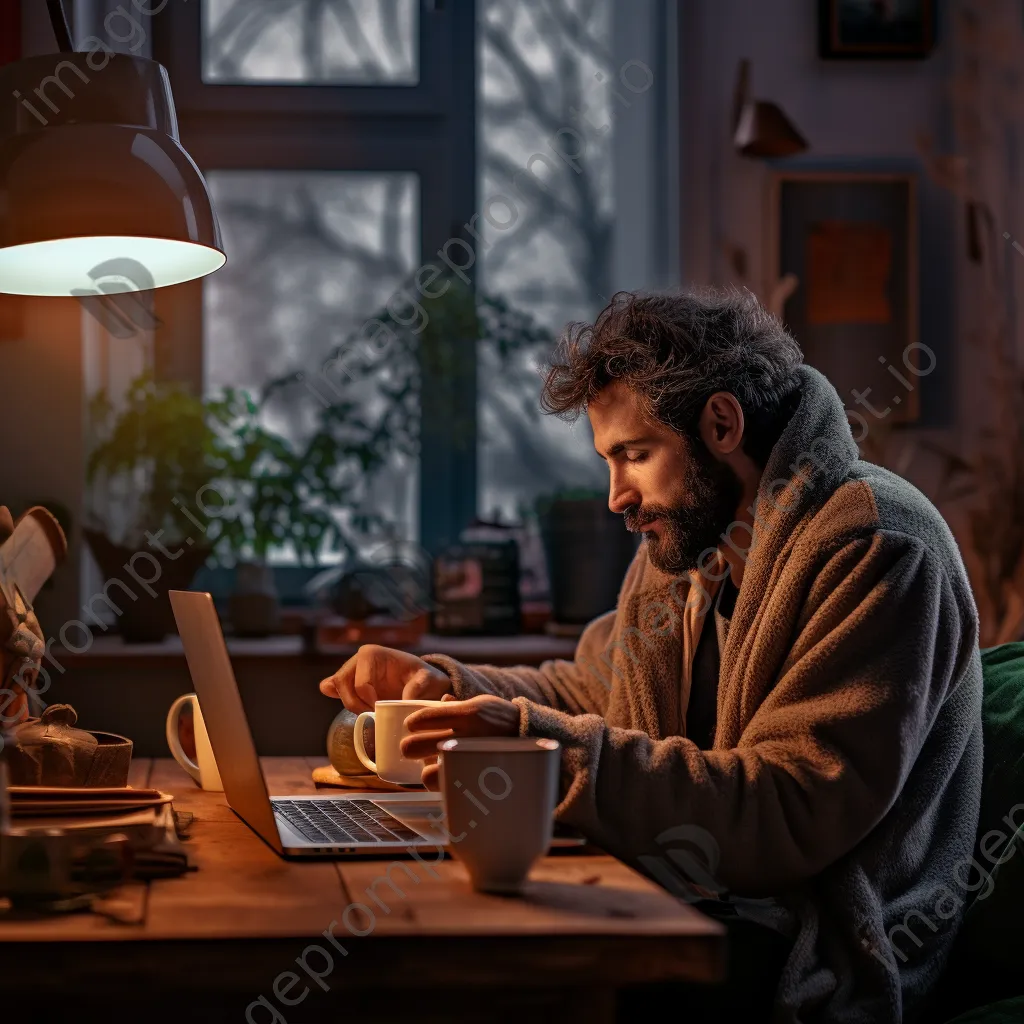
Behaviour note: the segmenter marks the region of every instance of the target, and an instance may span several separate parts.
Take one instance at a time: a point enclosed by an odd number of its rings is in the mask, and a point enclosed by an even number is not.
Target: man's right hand
[[[414,699],[440,700],[445,693],[452,693],[452,683],[445,673],[412,654],[382,646],[364,644],[334,675],[320,682],[321,692],[330,697],[339,698],[349,711],[358,712],[372,710],[376,700]]]

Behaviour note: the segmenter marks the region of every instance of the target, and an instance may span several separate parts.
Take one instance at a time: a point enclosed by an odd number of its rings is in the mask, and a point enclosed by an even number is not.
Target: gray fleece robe
[[[587,625],[574,661],[550,661],[538,669],[467,666],[439,654],[425,659],[447,672],[460,699],[489,691],[521,706],[521,734],[552,737],[564,746],[558,817],[624,860],[648,868],[670,838],[682,836],[704,851],[715,891],[761,900],[795,942],[777,992],[776,1021],[882,1024],[914,1019],[942,969],[973,885],[968,867],[975,842],[982,770],[981,679],[976,610],[956,543],[939,514],[918,490],[884,469],[860,461],[839,395],[822,375],[804,367],[801,402],[769,458],[754,508],[755,532],[721,660],[714,748],[702,751],[686,737],[686,710],[694,648],[725,567],[721,556],[710,558],[702,571],[675,578],[656,570],[641,547],[622,585],[617,608]]]

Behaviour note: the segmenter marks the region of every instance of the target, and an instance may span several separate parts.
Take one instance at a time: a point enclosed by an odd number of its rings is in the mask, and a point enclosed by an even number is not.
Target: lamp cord
[[[73,53],[75,49],[62,0],[47,0],[47,6],[50,18],[58,48],[61,53]]]

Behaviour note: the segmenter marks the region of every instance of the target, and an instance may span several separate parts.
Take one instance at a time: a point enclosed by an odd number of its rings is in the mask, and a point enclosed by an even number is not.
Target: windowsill
[[[500,665],[537,665],[549,659],[572,659],[577,640],[540,634],[526,634],[513,636],[453,637],[426,634],[415,644],[400,646],[413,654],[443,653],[468,663]],[[126,643],[119,636],[96,637],[88,650],[76,653],[53,648],[53,657],[66,667],[121,667],[136,663],[151,667],[157,663],[174,664],[185,661],[180,636],[170,636],[160,643]],[[257,639],[227,637],[227,644],[233,663],[237,664],[251,659],[339,663],[354,654],[359,645],[342,645],[307,651],[300,635],[284,635]]]

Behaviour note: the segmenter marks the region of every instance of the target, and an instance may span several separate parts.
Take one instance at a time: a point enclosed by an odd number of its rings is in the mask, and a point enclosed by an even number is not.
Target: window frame
[[[267,111],[301,113],[313,112],[349,116],[389,116],[407,114],[444,116],[451,96],[452,77],[445,72],[454,56],[447,7],[435,0],[420,0],[418,13],[419,77],[417,84],[386,83],[368,84],[277,82],[208,83],[203,80],[202,0],[187,4],[175,3],[155,16],[157,23],[154,45],[154,58],[168,66],[161,56],[173,55],[176,100],[182,108],[229,114],[263,114]]]
[[[437,261],[438,250],[452,237],[460,237],[475,214],[477,191],[476,114],[476,0],[419,0],[420,83],[416,85],[215,84],[202,82],[202,23],[200,3],[169,5],[153,18],[153,57],[167,68],[176,102],[181,142],[201,170],[400,171],[418,174],[420,202],[420,265]],[[419,543],[432,555],[454,541],[477,513],[476,344],[446,339],[444,358],[422,358],[419,523]],[[163,290],[157,297],[156,367],[158,376],[186,381],[201,392],[203,384],[202,284],[195,282]],[[454,402],[471,402],[472,424],[451,412]],[[430,368],[442,365],[452,371],[443,380]]]

